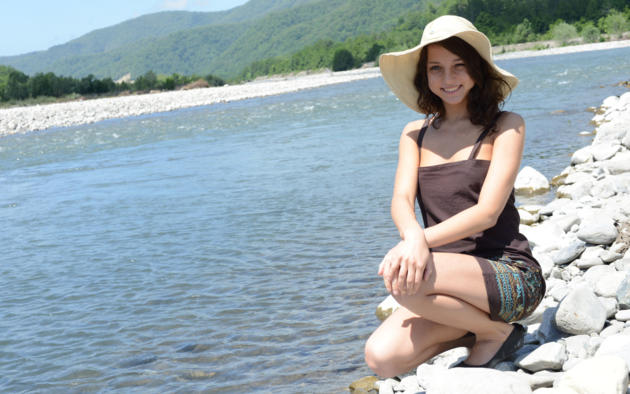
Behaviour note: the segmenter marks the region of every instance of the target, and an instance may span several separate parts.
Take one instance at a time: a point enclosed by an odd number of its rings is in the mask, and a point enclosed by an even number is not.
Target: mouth
[[[448,94],[456,93],[456,92],[460,90],[462,86],[460,84],[459,86],[451,88],[441,88],[442,91]]]

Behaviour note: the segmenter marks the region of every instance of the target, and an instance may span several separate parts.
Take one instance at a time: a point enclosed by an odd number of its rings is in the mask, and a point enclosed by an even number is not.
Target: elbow
[[[501,212],[500,212],[496,210],[484,210],[480,215],[482,219],[481,222],[482,222],[483,230],[485,230],[494,227],[497,223]]]

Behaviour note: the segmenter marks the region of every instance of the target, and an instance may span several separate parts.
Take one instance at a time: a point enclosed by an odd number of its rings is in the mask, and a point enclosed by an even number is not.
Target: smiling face
[[[449,51],[442,46],[434,44],[427,47],[427,80],[430,91],[441,99],[445,107],[451,105],[466,105],[469,91],[475,86],[475,81],[470,77],[465,63],[459,56]]]

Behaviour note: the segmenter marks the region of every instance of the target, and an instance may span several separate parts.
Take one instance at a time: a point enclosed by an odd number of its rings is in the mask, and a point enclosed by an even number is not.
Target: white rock
[[[618,304],[616,298],[604,297],[599,297],[599,299],[606,311],[606,318],[608,319],[614,316],[618,310]]]
[[[606,320],[606,311],[604,307],[587,284],[583,283],[578,285],[573,289],[569,293],[560,303],[555,314],[555,322],[558,329],[569,334],[584,334],[599,333],[602,329]]]
[[[601,161],[606,160],[614,156],[620,149],[620,143],[608,142],[600,144],[593,145],[591,151],[593,155],[593,159],[597,161]]]
[[[611,336],[616,335],[622,332],[624,328],[623,324],[614,324],[616,325],[611,325],[602,330],[599,334],[601,338],[606,338]]]
[[[604,165],[609,172],[614,175],[619,174],[630,172],[630,162],[625,160],[620,160],[616,157],[615,159],[604,162],[603,161]]]
[[[593,160],[593,156],[592,154],[591,147],[590,145],[576,151],[572,156],[570,161],[571,165],[575,165],[584,163],[589,162]]]
[[[579,225],[581,220],[578,215],[574,214],[569,214],[567,215],[554,215],[550,220],[550,222],[556,225],[561,228],[564,232],[568,232],[572,227],[573,225],[577,224]]]
[[[533,394],[577,394],[577,392],[571,389],[565,388],[540,388],[533,391]]]
[[[626,277],[625,273],[621,272],[615,272],[608,274],[604,275],[596,284],[593,289],[598,296],[605,297],[615,297],[620,286],[622,282]]]
[[[565,234],[562,228],[555,224],[550,222],[545,222],[538,226],[528,228],[524,225],[519,227],[520,232],[526,236],[531,245],[540,248],[541,251],[557,250],[564,241]]]
[[[520,223],[529,225],[538,222],[540,219],[540,215],[537,213],[531,213],[522,209],[518,209],[518,211],[520,219]]]
[[[628,385],[628,369],[623,359],[613,356],[600,356],[583,361],[557,379],[554,383],[554,388],[564,388],[573,390],[579,394],[621,394],[625,393]]]
[[[618,96],[610,96],[605,99],[604,99],[602,103],[601,108],[606,109],[614,107],[617,105],[620,99],[620,97]]]
[[[588,216],[583,218],[577,236],[582,241],[594,244],[605,245],[611,244],[618,237],[618,232],[615,227],[614,222],[611,218],[604,215],[599,215],[595,216]]]
[[[598,266],[594,266],[588,269],[583,275],[583,279],[587,281],[592,288],[594,288],[599,280],[606,275],[614,273],[616,271],[615,268],[609,265],[602,265]]]
[[[378,393],[381,394],[394,394],[393,385],[398,383],[399,382],[393,379],[389,378],[387,380],[381,381],[376,382],[375,385],[378,389]]]
[[[420,391],[420,388],[417,377],[415,375],[411,375],[403,378],[398,383],[393,386],[394,391],[400,391],[412,393],[416,393]]]
[[[619,311],[615,314],[615,318],[616,320],[625,322],[630,320],[630,309],[626,309],[628,310],[623,310]]]
[[[622,308],[630,309],[630,272],[625,271],[626,276],[619,286],[617,290],[616,297],[619,307]]]
[[[560,370],[567,358],[565,345],[563,343],[555,342],[550,342],[542,345],[538,348],[524,357],[517,359],[515,364],[521,368],[534,372],[547,369],[556,370]]]
[[[514,187],[516,193],[534,194],[547,192],[550,188],[549,183],[545,176],[530,166],[524,166],[519,172],[515,181]]]
[[[599,356],[612,355],[618,356],[625,360],[627,366],[630,366],[630,336],[621,334],[618,334],[605,338],[595,353],[595,356]]]
[[[560,209],[572,203],[573,202],[569,199],[565,199],[559,198],[553,200],[542,208],[539,212],[539,214],[544,215],[549,215],[554,214],[555,211]]]
[[[578,239],[572,239],[571,241],[565,242],[561,245],[561,249],[551,253],[550,255],[555,265],[561,265],[569,263],[579,257],[585,248],[585,241]]]
[[[590,336],[586,335],[574,335],[576,336],[571,336],[564,339],[566,346],[567,356],[570,357],[584,359],[589,357],[589,344]]]
[[[604,250],[600,245],[595,247],[587,247],[576,262],[576,266],[582,269],[586,269],[596,265],[603,265],[604,263],[600,256]]]
[[[585,182],[581,182],[569,185],[563,185],[558,188],[556,193],[557,197],[562,198],[566,198],[574,200],[579,200],[584,197],[590,196],[590,191],[593,186],[593,183],[589,181]]]
[[[604,263],[610,263],[615,261],[623,257],[623,255],[619,253],[609,250],[605,250],[601,253],[600,257]]]
[[[433,374],[432,378],[425,381],[421,381],[421,375],[426,375],[426,370],[418,368],[418,379],[426,390],[426,394],[451,394],[455,393],[478,394],[503,394],[507,393],[516,394],[524,394],[532,392],[528,382],[527,378],[517,376],[517,374],[498,371],[493,369],[481,368],[454,368],[446,370],[438,374]]]
[[[577,183],[582,183],[589,182],[593,180],[593,176],[589,173],[578,171],[576,172],[570,173],[565,179],[564,183],[565,185],[569,185]]]
[[[552,290],[548,290],[547,294],[549,295],[555,300],[559,302],[568,294],[569,290],[569,288],[565,281],[561,283],[563,284],[555,286]]]

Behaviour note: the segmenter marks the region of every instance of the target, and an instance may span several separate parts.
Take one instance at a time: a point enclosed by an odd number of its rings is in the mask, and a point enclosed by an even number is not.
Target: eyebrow
[[[427,63],[428,64],[441,64],[441,62],[437,61],[432,61],[428,60]],[[460,58],[455,58],[457,59],[453,59],[453,62],[462,62],[464,61]]]

